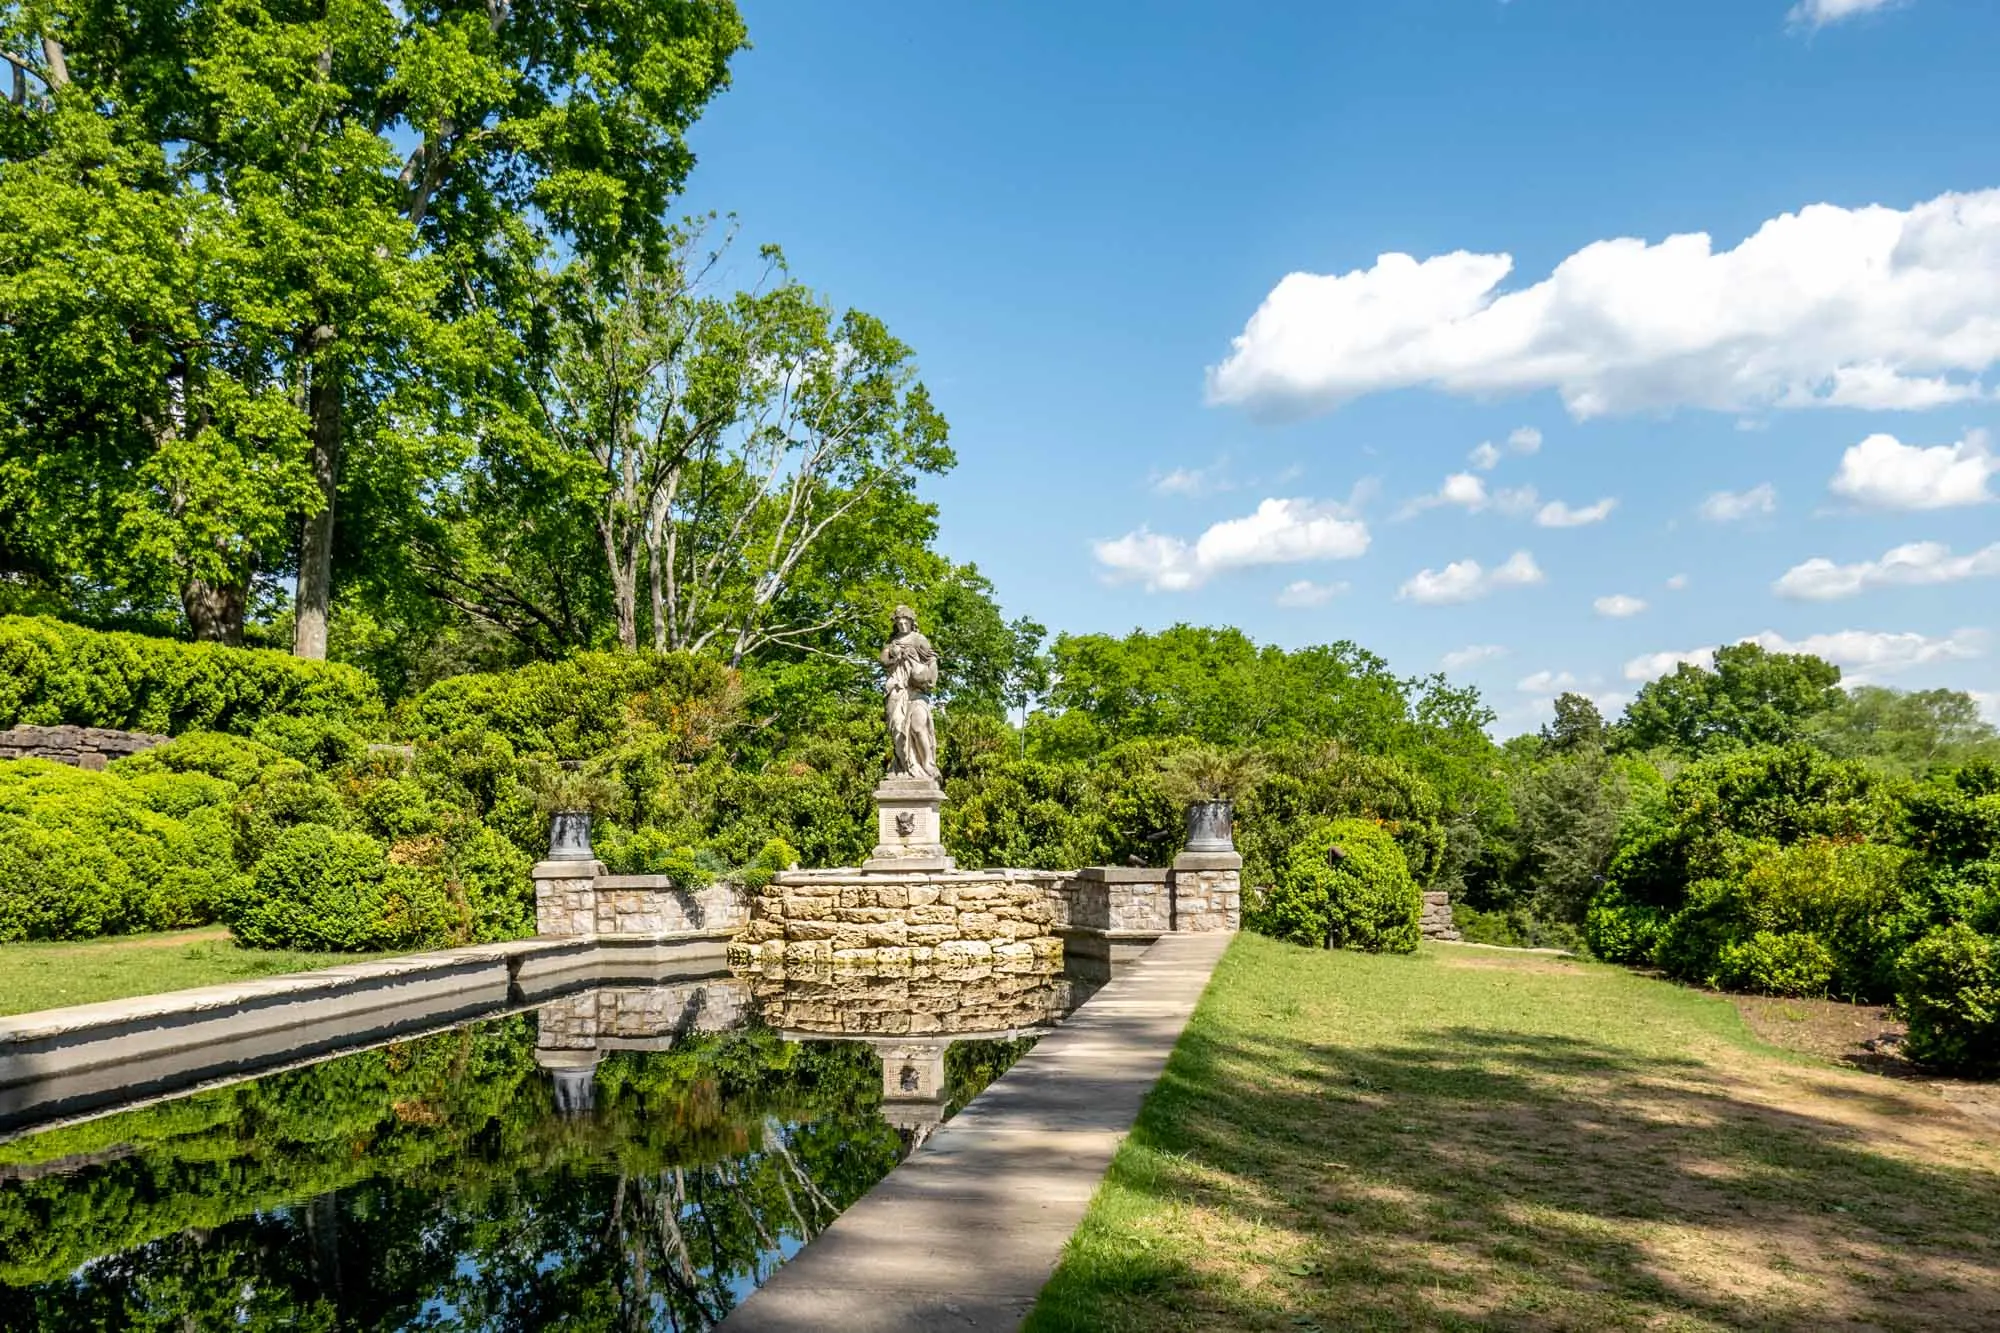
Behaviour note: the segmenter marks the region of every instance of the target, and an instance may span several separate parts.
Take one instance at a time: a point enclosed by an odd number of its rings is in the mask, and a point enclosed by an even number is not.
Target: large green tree
[[[1710,668],[1683,662],[1671,673],[1644,686],[1626,710],[1613,738],[1621,749],[1664,750],[1688,756],[1703,755],[1744,745],[1784,744],[1804,737],[1810,719],[1840,705],[1840,668],[1811,654],[1774,653],[1755,643],[1745,642],[1715,649]]]
[[[396,531],[395,514],[438,480],[459,436],[532,331],[524,315],[537,264],[553,247],[606,263],[666,246],[666,206],[693,163],[684,132],[720,87],[745,32],[729,0],[490,0],[410,6],[378,0],[196,0],[184,5],[57,0],[0,7],[0,49],[16,74],[0,120],[0,497],[16,517],[1,536],[15,566],[143,608],[172,591],[196,637],[238,639],[255,577],[297,572],[296,650],[324,656],[342,497],[363,498],[363,525]],[[362,543],[370,560],[390,559],[394,549]]]
[[[580,261],[549,286],[547,353],[527,367],[530,400],[509,428],[488,431],[486,452],[461,489],[439,496],[438,523],[420,547],[430,586],[467,612],[543,652],[594,641],[607,624],[619,647],[717,653],[733,663],[786,650],[860,652],[864,628],[904,590],[940,582],[949,570],[930,551],[936,509],[916,496],[917,480],[953,465],[945,424],[915,372],[913,353],[877,319],[857,311],[838,312],[788,273],[775,249],[765,249],[765,277],[748,291],[718,292],[709,279],[722,252],[694,225],[657,256],[634,255],[615,266]]]

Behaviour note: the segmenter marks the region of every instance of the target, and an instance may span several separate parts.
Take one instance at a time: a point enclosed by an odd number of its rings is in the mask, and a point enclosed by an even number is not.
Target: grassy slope
[[[156,993],[249,978],[315,969],[382,955],[343,954],[253,950],[239,947],[221,929],[110,938],[78,943],[20,943],[0,945],[0,1016]]]
[[[1537,1328],[1822,1328],[1854,1321],[1877,1327],[1980,1327],[2000,1306],[2000,1127],[1946,1108],[1928,1087],[1856,1073],[1756,1043],[1727,1002],[1605,967],[1542,957],[1434,947],[1402,959],[1319,953],[1245,935],[1232,947],[1030,1321],[1030,1330]]]

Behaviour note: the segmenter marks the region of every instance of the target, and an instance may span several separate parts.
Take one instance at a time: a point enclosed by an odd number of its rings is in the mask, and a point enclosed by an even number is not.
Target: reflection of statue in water
[[[908,606],[898,606],[894,615],[894,634],[879,656],[886,673],[886,720],[894,751],[890,775],[921,776],[939,784],[936,743],[929,696],[938,681],[938,659],[935,649],[917,628],[915,612]]]

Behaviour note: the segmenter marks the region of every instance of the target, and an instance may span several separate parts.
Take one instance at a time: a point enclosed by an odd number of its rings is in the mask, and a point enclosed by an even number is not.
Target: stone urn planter
[[[1187,809],[1187,835],[1185,851],[1195,853],[1220,852],[1233,852],[1233,802],[1226,800],[1206,800],[1191,803]]]
[[[595,859],[590,837],[591,814],[586,810],[559,810],[553,813],[548,858],[552,861],[587,861]]]

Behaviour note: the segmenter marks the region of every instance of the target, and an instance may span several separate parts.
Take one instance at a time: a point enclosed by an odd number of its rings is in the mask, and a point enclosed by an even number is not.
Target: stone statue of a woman
[[[890,776],[920,776],[940,785],[936,741],[929,697],[938,680],[938,655],[928,640],[917,628],[915,612],[908,606],[895,608],[893,636],[880,654],[880,662],[885,670],[886,720],[893,748]]]

